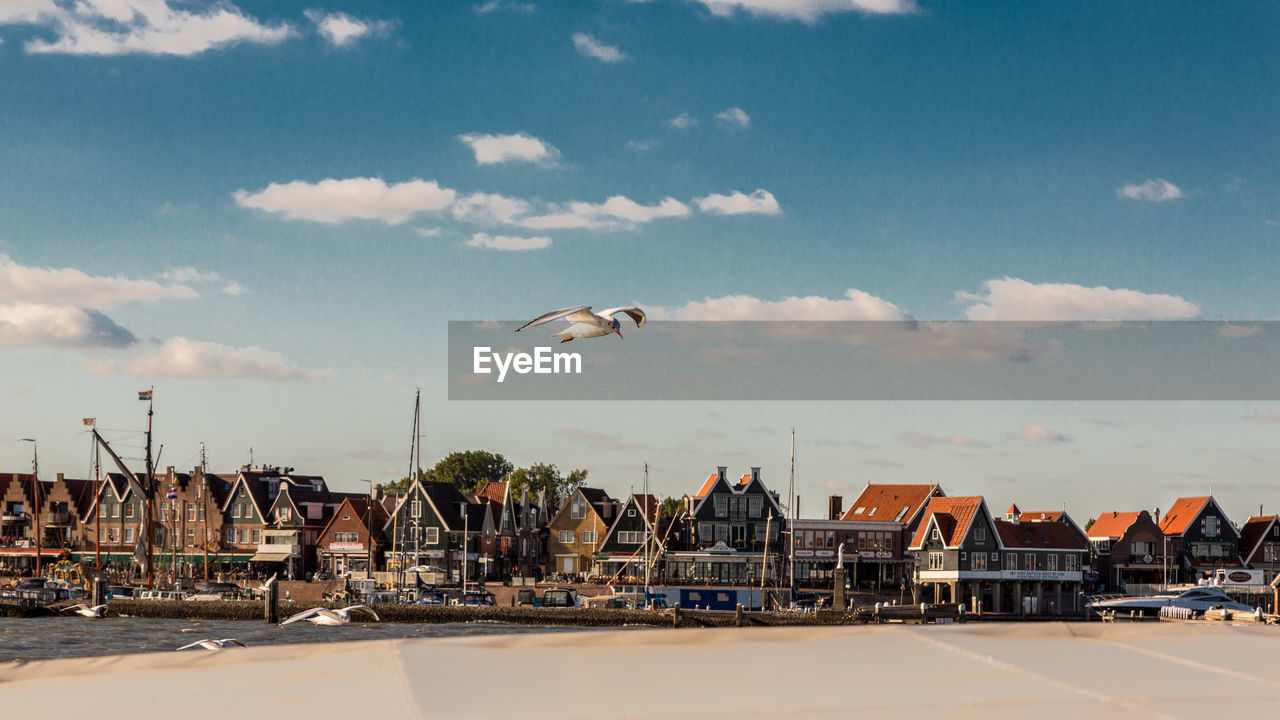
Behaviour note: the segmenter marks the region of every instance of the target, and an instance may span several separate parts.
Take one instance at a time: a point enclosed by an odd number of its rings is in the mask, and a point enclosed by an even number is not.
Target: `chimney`
[[[726,480],[727,466],[717,466],[717,473],[718,479],[722,481]]]
[[[838,520],[842,517],[843,501],[842,496],[836,495],[831,495],[829,498],[829,520]]]
[[[62,482],[64,481],[64,473],[59,472],[56,476],[57,482],[61,483]],[[1260,508],[1259,514],[1261,514],[1261,505]]]
[[[1159,526],[1161,516],[1159,507],[1154,510],[1154,522]]]
[[[384,489],[383,484],[379,483],[374,485],[373,491],[374,501],[381,502],[384,498]]]
[[[760,466],[752,466],[751,469],[751,475],[752,481],[759,481],[760,477]]]
[[[795,499],[795,510],[793,516],[796,518],[800,518],[800,496],[796,494]]]

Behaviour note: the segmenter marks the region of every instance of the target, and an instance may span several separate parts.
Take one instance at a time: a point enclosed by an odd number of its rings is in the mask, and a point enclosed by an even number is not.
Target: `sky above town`
[[[656,493],[692,493],[717,464],[739,474],[761,465],[766,483],[785,492],[793,426],[802,515],[819,515],[830,492],[852,497],[866,482],[939,482],[951,494],[985,494],[992,506],[1065,507],[1082,521],[1103,511],[1166,507],[1178,496],[1215,493],[1233,518],[1280,507],[1280,404],[1265,402],[975,402],[449,401],[448,321],[525,321],[556,307],[640,305],[657,320],[966,320],[1189,319],[1247,325],[1280,317],[1280,77],[1280,7],[1270,3],[984,4],[902,0],[650,0],[287,3],[156,0],[5,0],[0,10],[0,471],[26,471],[35,436],[43,473],[88,474],[87,416],[135,460],[147,409],[135,393],[154,385],[160,465],[192,466],[205,442],[212,471],[232,471],[250,459],[323,475],[347,491],[407,473],[414,388],[423,390],[424,465],[460,448],[500,451],[518,465],[541,461],[589,469],[592,483],[620,496],[640,486],[645,461]],[[618,355],[645,341],[645,328],[572,344],[578,351]],[[627,375],[595,371],[582,381],[625,387]]]

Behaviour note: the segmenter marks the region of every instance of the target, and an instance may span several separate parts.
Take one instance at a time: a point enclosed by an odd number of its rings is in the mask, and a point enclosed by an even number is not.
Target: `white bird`
[[[307,620],[316,625],[330,626],[345,625],[351,623],[351,612],[358,610],[366,610],[373,615],[375,620],[380,621],[379,617],[373,609],[366,605],[357,605],[335,610],[320,607],[316,607],[296,614],[281,622],[281,627],[301,620]]]
[[[205,639],[199,640],[176,649],[180,651],[198,647],[208,650],[219,650],[224,649],[228,645],[236,645],[242,647],[248,647],[246,643],[234,638],[228,638],[219,640]]]
[[[565,319],[571,323],[569,328],[551,336],[561,338],[561,344],[577,338],[593,338],[615,334],[622,339],[619,320],[613,316],[625,313],[634,321],[637,327],[643,327],[646,321],[646,313],[638,307],[622,307],[610,308],[598,313],[593,313],[590,306],[578,306],[553,311],[544,314],[517,329],[516,332],[559,319]]]
[[[102,618],[107,607],[105,604],[90,607],[84,604],[79,604],[67,607],[62,609],[62,612],[73,611],[82,616],[93,618]]]
[[[273,573],[273,575],[269,578],[261,585],[257,589],[257,590],[265,592],[270,590],[270,587],[276,580],[278,573]]]

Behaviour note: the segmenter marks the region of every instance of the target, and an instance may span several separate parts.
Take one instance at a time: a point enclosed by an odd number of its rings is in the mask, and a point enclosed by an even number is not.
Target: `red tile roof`
[[[940,495],[941,491],[936,484],[868,484],[842,517],[843,520],[875,521],[889,522],[896,520],[906,523],[913,518],[935,493]]]
[[[1020,511],[1016,504],[1017,503],[1011,503],[1010,507],[1006,511],[1006,515],[1012,515],[1016,516],[1020,514]]]
[[[1064,515],[1064,511],[1025,511],[1019,513],[1020,520],[1024,522],[1056,522],[1061,520]]]
[[[1059,549],[1084,551],[1088,548],[1068,524],[1056,522],[1015,522],[995,519],[994,523],[1003,548],[1032,549]]]
[[[1200,497],[1178,498],[1161,521],[1160,528],[1165,535],[1183,535],[1211,498],[1207,496]]]
[[[1088,538],[1100,540],[1105,539],[1118,540],[1139,517],[1142,511],[1124,512],[1113,512],[1099,515],[1087,532]]]
[[[492,501],[500,504],[504,503],[506,494],[507,486],[507,482],[500,482],[490,481],[485,484],[476,494],[479,499]]]
[[[717,479],[719,473],[711,473],[698,492],[695,497],[698,498],[703,498],[709,493]]]
[[[983,506],[983,498],[979,496],[962,496],[958,497],[933,497],[926,508],[925,514],[910,544],[911,548],[922,547],[928,531],[931,517],[936,517],[944,544],[949,547],[959,546],[967,534],[974,518]]]

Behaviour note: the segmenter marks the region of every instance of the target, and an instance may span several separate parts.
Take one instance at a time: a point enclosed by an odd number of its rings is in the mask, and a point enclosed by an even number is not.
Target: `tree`
[[[1096,520],[1096,518],[1091,518],[1085,523],[1084,529],[1086,532],[1092,527]]]
[[[536,463],[526,468],[518,468],[509,477],[509,489],[513,497],[519,497],[526,487],[531,497],[536,497],[541,491],[545,491],[552,505],[557,507],[575,490],[585,484],[588,472],[584,469],[574,470],[564,477],[554,464]]]
[[[422,482],[445,482],[453,485],[465,493],[474,493],[490,481],[503,481],[512,471],[514,466],[500,454],[483,451],[452,452],[436,463],[432,468],[420,471],[417,478]],[[410,483],[407,476],[385,486],[390,490],[402,491],[407,489]]]
[[[680,498],[677,498],[673,496],[664,498],[661,504],[661,516],[669,518],[678,518],[683,512],[687,502],[688,496],[686,495]]]

